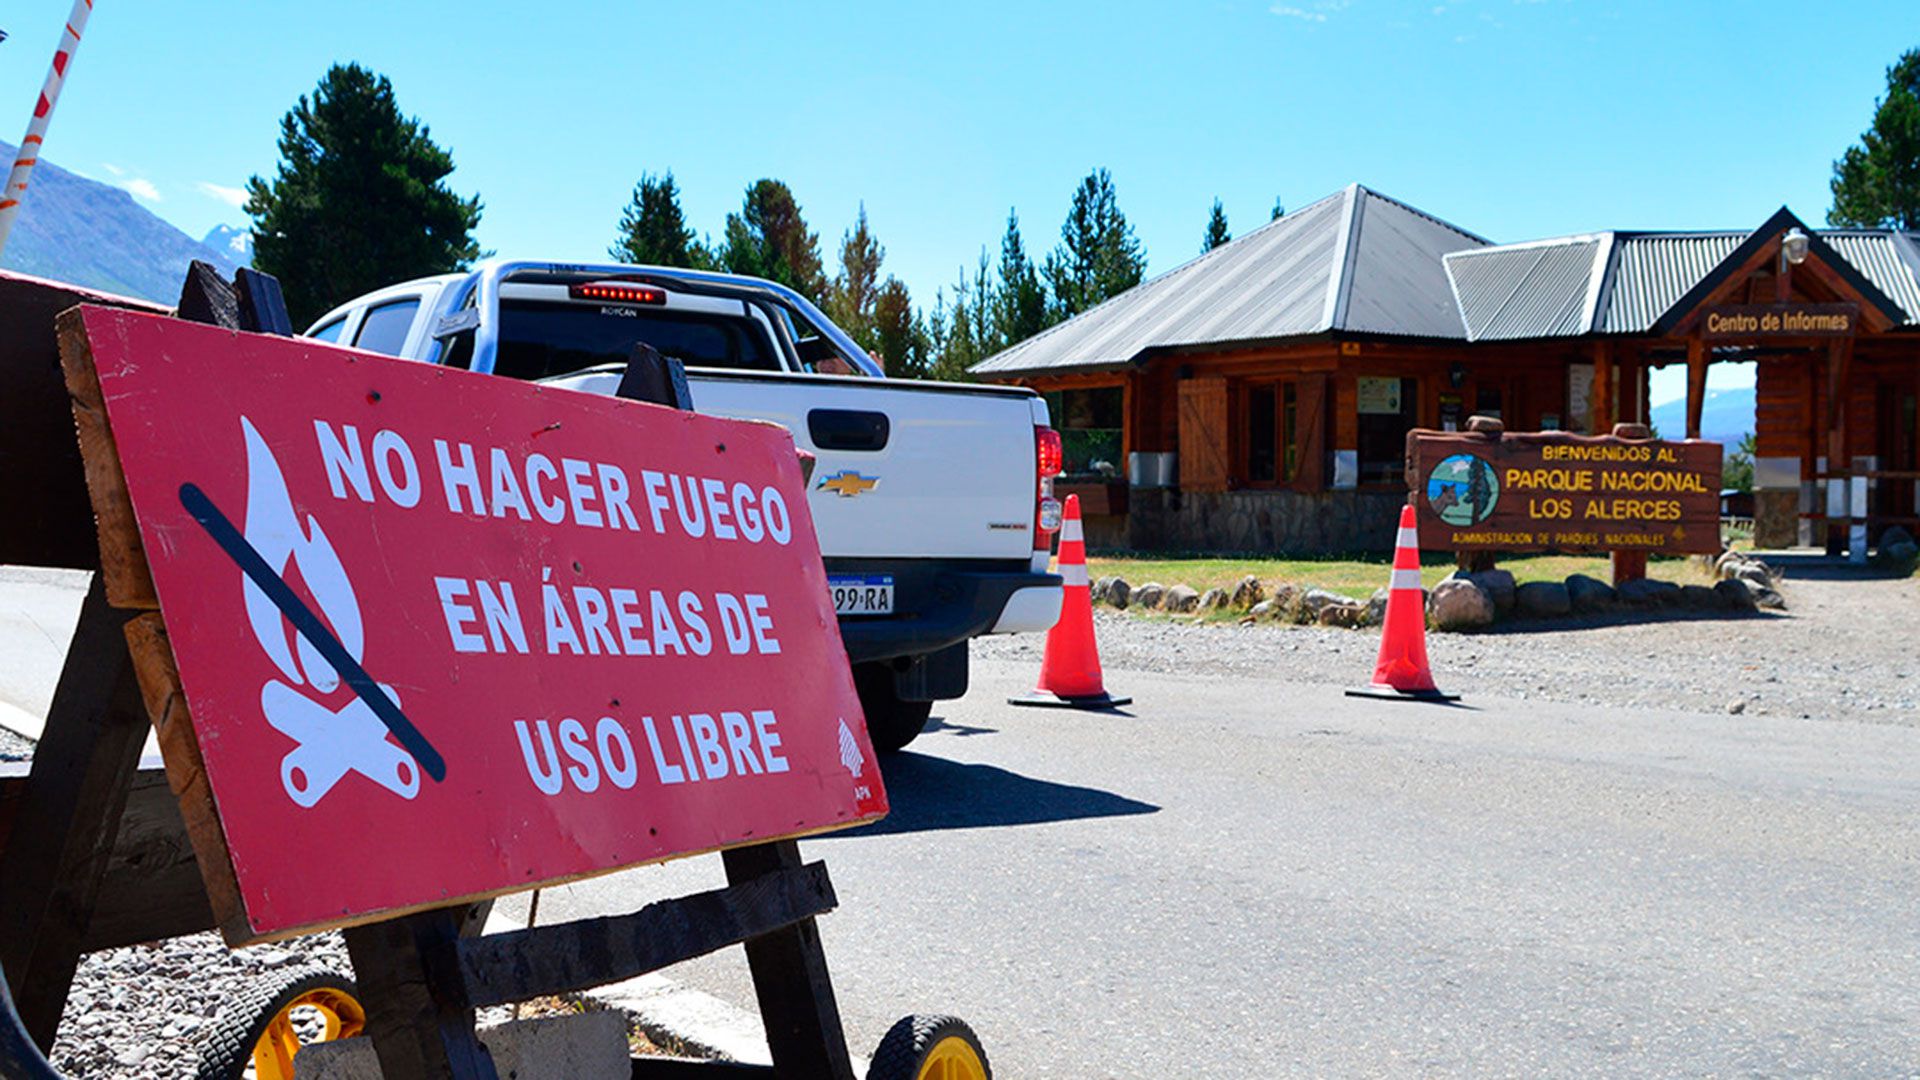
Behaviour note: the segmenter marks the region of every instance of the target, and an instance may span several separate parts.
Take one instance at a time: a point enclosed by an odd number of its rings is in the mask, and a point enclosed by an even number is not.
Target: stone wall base
[[[1162,489],[1136,489],[1131,493],[1124,545],[1135,550],[1176,551],[1252,552],[1316,555],[1392,552],[1401,508],[1407,500],[1404,492],[1336,492],[1242,491],[1219,493],[1186,493]]]
[[[1797,490],[1760,490],[1754,492],[1755,508],[1753,546],[1760,549],[1776,549],[1792,547],[1799,543],[1799,517],[1801,497]]]

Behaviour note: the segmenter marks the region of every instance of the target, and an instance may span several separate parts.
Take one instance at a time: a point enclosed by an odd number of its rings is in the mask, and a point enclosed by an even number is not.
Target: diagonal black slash
[[[446,761],[313,612],[303,602],[196,484],[186,483],[178,491],[182,505],[348,684],[358,697],[366,703],[428,775],[437,782],[445,779]]]

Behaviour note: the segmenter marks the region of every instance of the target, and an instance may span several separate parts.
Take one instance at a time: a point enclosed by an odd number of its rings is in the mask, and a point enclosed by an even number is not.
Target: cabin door
[[[1882,382],[1878,389],[1879,471],[1904,475],[1880,479],[1875,485],[1872,512],[1875,533],[1891,523],[1901,525],[1911,533],[1920,534],[1920,523],[1916,523],[1916,495],[1920,488],[1920,414],[1920,387],[1913,379],[1895,382]]]

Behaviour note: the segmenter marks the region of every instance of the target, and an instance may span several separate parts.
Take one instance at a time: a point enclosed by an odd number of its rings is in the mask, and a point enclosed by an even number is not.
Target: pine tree
[[[1202,254],[1215,249],[1232,240],[1222,202],[1217,197],[1213,203],[1201,250]]]
[[[1887,97],[1876,100],[1874,116],[1859,144],[1848,148],[1834,165],[1832,182],[1833,204],[1827,215],[1829,225],[1920,230],[1920,49],[1907,51],[1887,71]]]
[[[728,215],[719,262],[729,272],[762,277],[783,283],[817,302],[824,298],[826,283],[823,273],[817,234],[809,231],[791,190],[781,181],[763,178],[746,188],[740,213]]]
[[[1005,348],[1018,343],[1046,328],[1051,322],[1046,293],[1035,264],[1027,256],[1015,212],[1010,210],[998,268],[999,284],[995,307],[997,335]]]
[[[462,199],[444,184],[455,167],[450,153],[433,142],[426,126],[400,112],[389,80],[355,64],[331,66],[310,97],[303,94],[282,120],[278,148],[282,159],[272,181],[251,177],[245,209],[252,219],[255,267],[278,277],[293,321],[300,327],[340,302],[401,280],[467,268],[482,253],[472,235],[482,215],[479,196]]]
[[[909,291],[903,282],[890,276],[876,293],[874,308],[874,331],[885,372],[888,376],[896,378],[922,378],[926,376],[928,363],[926,334],[920,320],[914,312]]]
[[[1141,282],[1145,266],[1145,253],[1118,205],[1111,177],[1106,168],[1097,168],[1078,186],[1061,232],[1062,242],[1046,260],[1045,271],[1057,319],[1073,316]]]
[[[844,235],[840,251],[840,271],[828,286],[824,309],[830,319],[865,349],[874,350],[879,348],[876,323],[876,310],[879,288],[879,270],[885,255],[884,249],[872,235],[864,208],[861,203],[855,226]]]
[[[686,224],[675,179],[670,169],[661,177],[643,173],[619,222],[619,235],[609,249],[609,255],[617,261],[636,264],[707,269],[713,265],[711,255]]]
[[[1286,212],[1280,198],[1276,197],[1270,216],[1270,221],[1280,219]]]

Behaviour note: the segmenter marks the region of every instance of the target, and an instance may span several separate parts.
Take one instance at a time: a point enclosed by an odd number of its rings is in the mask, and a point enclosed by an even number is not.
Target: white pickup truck
[[[776,421],[817,458],[809,499],[842,633],[874,745],[896,751],[922,731],[934,700],[960,697],[968,687],[967,641],[979,635],[1047,630],[1058,619],[1061,579],[1048,572],[1051,541],[1061,513],[1050,483],[1060,466],[1060,443],[1041,398],[1025,389],[884,379],[874,362],[804,298],[778,283],[744,277],[656,267],[491,261],[470,272],[408,281],[356,299],[321,316],[306,336],[411,359],[606,394],[614,393],[636,342],[684,362],[694,407],[707,414]]]

